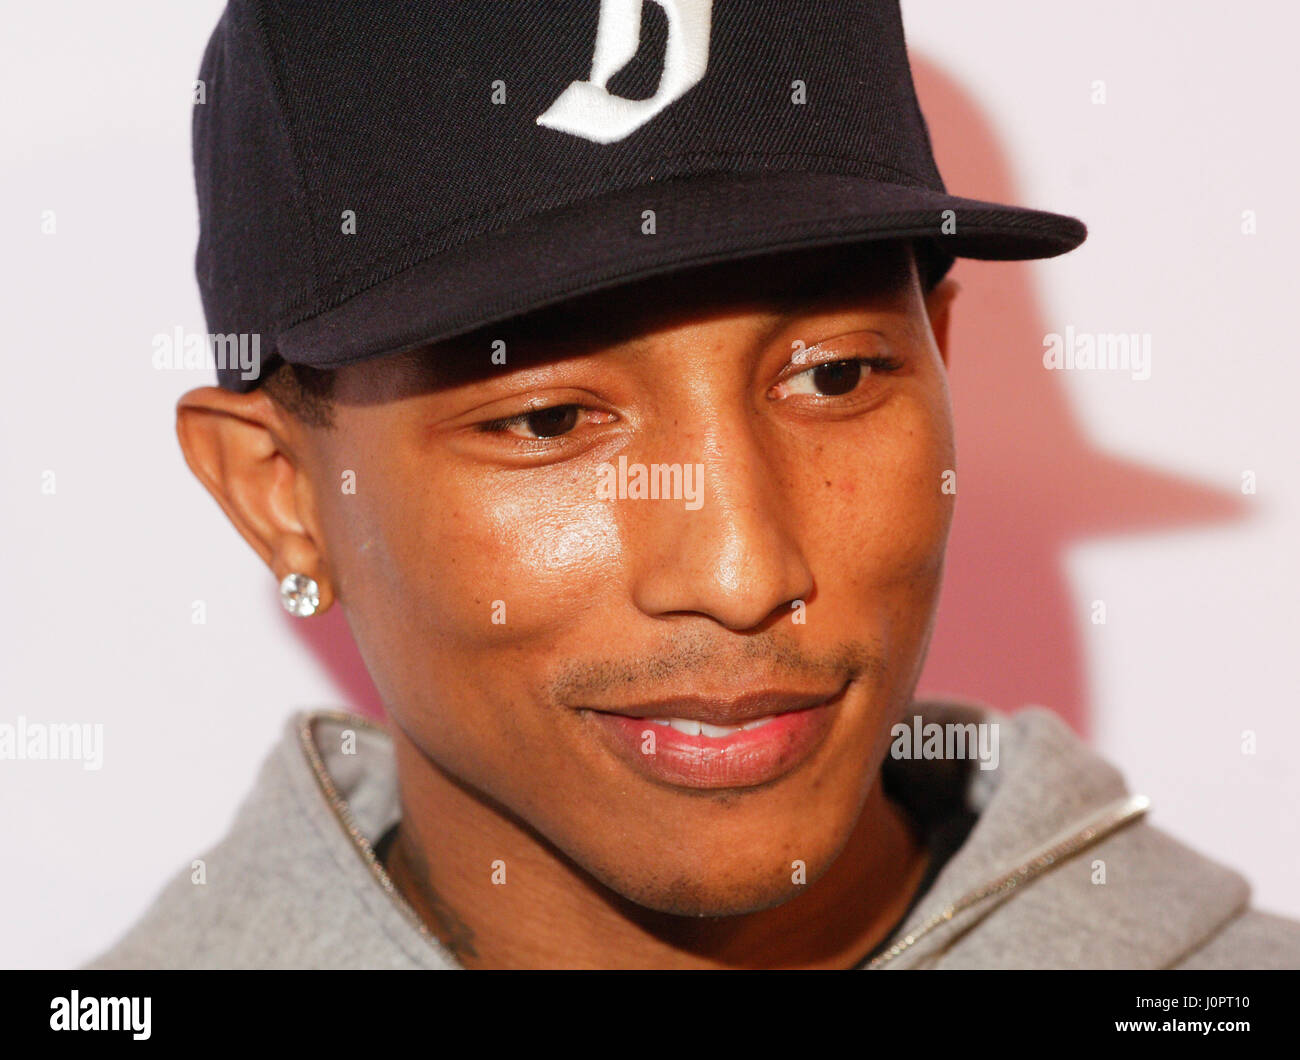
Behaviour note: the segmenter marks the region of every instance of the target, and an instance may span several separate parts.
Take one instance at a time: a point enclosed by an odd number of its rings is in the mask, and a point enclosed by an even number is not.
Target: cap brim
[[[274,351],[289,362],[329,368],[448,339],[586,293],[689,266],[735,260],[767,253],[872,240],[929,238],[953,256],[992,260],[1021,260],[1053,257],[1077,247],[1087,236],[1085,224],[1070,216],[948,195],[937,191],[832,174],[776,172],[723,173],[650,183],[520,219],[433,256],[395,263],[386,275],[306,319],[291,322],[272,338]],[[654,211],[654,234],[643,234],[644,211]],[[235,379],[241,390],[257,384]]]

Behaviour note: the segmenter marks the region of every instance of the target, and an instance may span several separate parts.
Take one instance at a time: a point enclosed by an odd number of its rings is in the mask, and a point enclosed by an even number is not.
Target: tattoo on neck
[[[384,868],[394,885],[443,945],[463,964],[463,957],[478,958],[473,931],[442,897],[432,885],[422,859],[411,859],[406,856],[400,830],[386,853]]]
[[[477,958],[478,954],[473,944],[474,934],[467,924],[455,913],[432,887],[427,887],[425,893],[430,913],[437,923],[436,932],[443,943],[458,960],[466,956]]]

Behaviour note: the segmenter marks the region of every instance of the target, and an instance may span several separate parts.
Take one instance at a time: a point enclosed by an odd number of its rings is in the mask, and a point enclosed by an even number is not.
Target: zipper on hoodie
[[[1004,901],[1016,888],[1048,871],[1060,862],[1066,860],[1144,815],[1150,807],[1150,801],[1145,795],[1130,795],[1109,804],[1082,827],[1074,826],[1074,830],[1064,837],[1054,837],[1029,854],[1015,868],[968,892],[925,921],[867,964],[868,971],[879,968],[907,950],[927,935],[980,903],[993,898],[992,908]]]

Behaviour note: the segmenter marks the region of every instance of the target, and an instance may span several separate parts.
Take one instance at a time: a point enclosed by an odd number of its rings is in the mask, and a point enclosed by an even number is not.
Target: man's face
[[[303,451],[330,578],[393,722],[440,768],[508,810],[613,891],[663,913],[724,915],[763,909],[794,896],[792,862],[802,861],[812,884],[844,848],[919,675],[937,600],[952,500],[943,478],[955,465],[946,374],[908,250],[890,243],[854,253],[815,251],[711,268],[596,295],[431,349],[350,366],[337,375],[335,429],[310,431]],[[738,730],[690,732],[694,720]],[[355,472],[355,494],[338,488],[344,472]]]

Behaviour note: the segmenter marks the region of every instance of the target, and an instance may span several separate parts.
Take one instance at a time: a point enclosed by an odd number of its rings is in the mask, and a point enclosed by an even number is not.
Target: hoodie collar
[[[1086,746],[1058,716],[1037,706],[1007,716],[975,702],[917,702],[913,708],[926,724],[997,724],[1000,733],[998,768],[982,771],[976,762],[887,761],[883,774],[889,792],[924,823],[963,807],[979,816],[967,838],[870,968],[1166,968],[1203,942],[1246,905],[1250,890],[1242,877],[1167,836],[1144,820],[1150,801],[1129,791],[1119,771]]]
[[[869,967],[891,969],[937,967],[1167,967],[1198,946],[1247,904],[1250,890],[1243,877],[1187,848],[1144,822],[1149,801],[1128,791],[1120,772],[1084,745],[1057,715],[1035,706],[1007,716],[975,702],[951,700],[915,702],[909,712],[925,725],[998,725],[998,767],[982,770],[976,760],[887,759],[881,773],[888,792],[928,831],[962,813],[978,815],[968,835]],[[382,727],[357,715],[318,710],[299,715],[294,726],[300,757],[375,886],[387,893],[409,931],[431,946],[435,965],[458,966],[392,884],[371,846],[400,814],[390,736]],[[351,729],[361,737],[354,747],[342,735]]]

